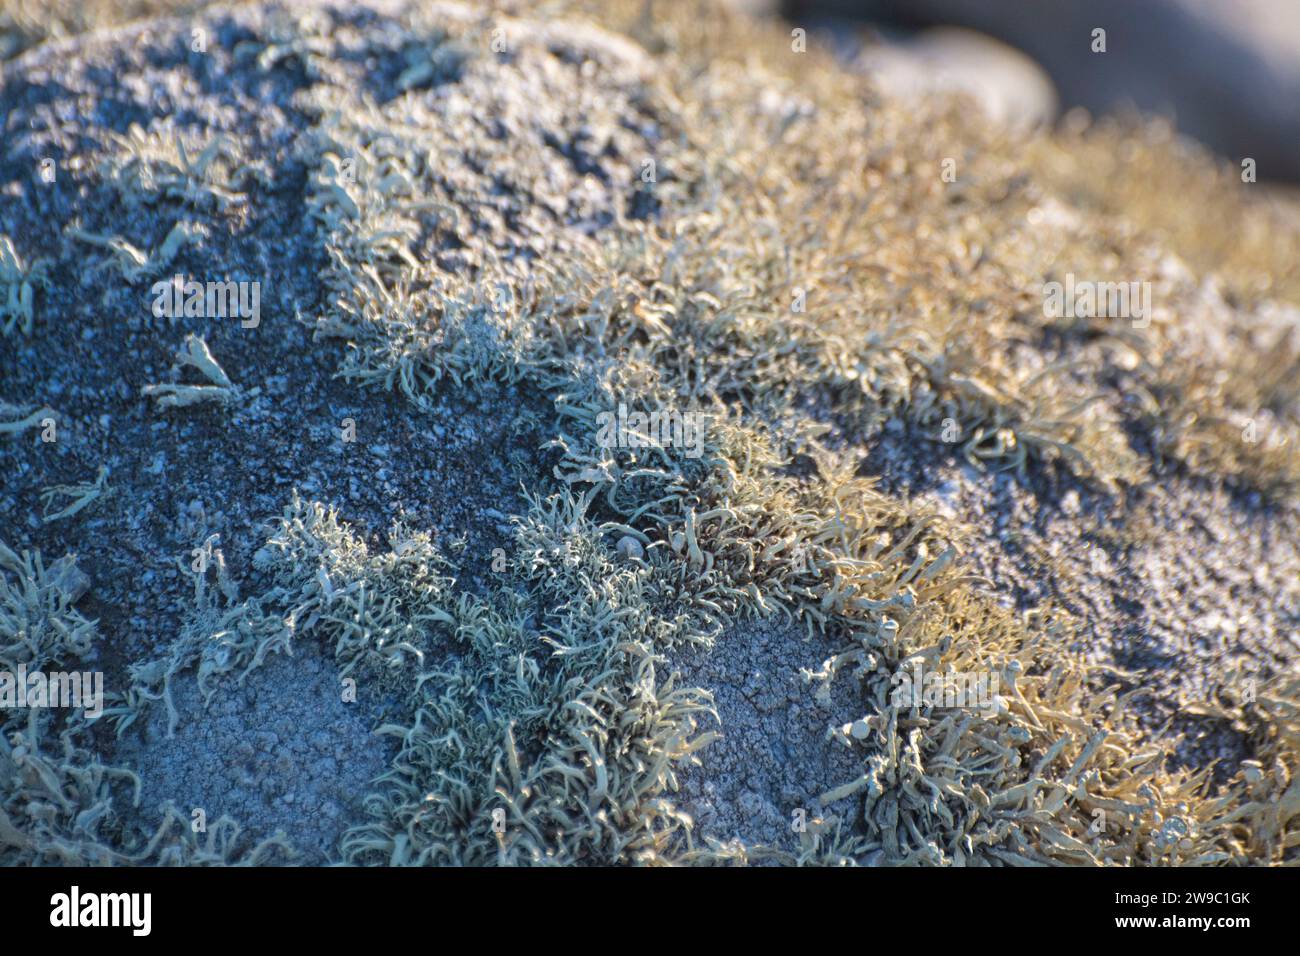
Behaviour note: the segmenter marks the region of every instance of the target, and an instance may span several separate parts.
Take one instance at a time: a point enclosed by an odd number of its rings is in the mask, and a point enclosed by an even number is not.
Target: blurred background
[[[1136,110],[1169,118],[1178,129],[1238,165],[1245,158],[1255,159],[1259,178],[1300,183],[1300,0],[729,0],[732,5],[762,16],[781,16],[831,42],[843,58],[875,73],[895,91],[923,93],[946,87],[968,91],[995,117],[1012,124],[1051,122],[1071,108],[1082,107],[1096,115]],[[1098,29],[1104,30],[1104,52],[1096,51]]]

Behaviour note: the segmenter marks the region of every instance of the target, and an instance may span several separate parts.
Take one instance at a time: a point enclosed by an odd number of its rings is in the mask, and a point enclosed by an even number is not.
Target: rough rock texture
[[[684,681],[710,689],[717,708],[720,739],[702,753],[700,766],[683,771],[680,799],[701,833],[722,841],[738,839],[749,845],[779,847],[787,845],[800,811],[810,820],[832,809],[821,802],[822,796],[856,775],[855,761],[849,749],[827,737],[835,715],[855,706],[853,689],[841,684],[833,700],[823,703],[810,696],[803,671],[817,671],[826,655],[827,647],[790,626],[772,622],[733,629],[719,636],[716,646],[707,653],[686,652],[673,657]]]
[[[199,810],[206,826],[227,815],[260,839],[282,832],[297,855],[296,863],[316,866],[336,860],[338,842],[345,829],[363,816],[362,801],[373,780],[387,770],[396,748],[371,733],[386,715],[383,701],[344,702],[337,667],[313,649],[273,658],[236,688],[223,689],[206,705],[191,674],[176,683],[175,699],[184,720],[170,737],[164,708],[153,709],[144,727],[126,733],[115,749],[115,760],[140,770],[143,780],[139,817],[144,829],[156,828],[158,807],[168,800],[192,824]]]

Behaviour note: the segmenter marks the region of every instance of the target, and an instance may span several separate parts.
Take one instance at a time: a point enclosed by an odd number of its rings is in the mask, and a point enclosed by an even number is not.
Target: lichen
[[[243,599],[213,538],[203,541],[190,618],[161,656],[132,664],[130,686],[106,712],[120,733],[160,701],[178,724],[170,683],[192,669],[208,698],[307,641],[333,654],[342,678],[373,681],[401,699],[404,717],[377,728],[399,751],[338,850],[343,861],[367,864],[731,863],[972,865],[1284,863],[1299,839],[1297,684],[1277,679],[1255,696],[1179,702],[1245,728],[1255,755],[1222,787],[1207,768],[1180,771],[1128,706],[1136,690],[1079,657],[1079,624],[1057,607],[1012,614],[965,567],[957,528],[860,476],[852,438],[899,419],[979,463],[1030,475],[1062,471],[1117,496],[1176,467],[1237,482],[1293,505],[1300,465],[1293,263],[1271,253],[1223,260],[1234,296],[1271,288],[1235,311],[1171,259],[1152,232],[1168,234],[1200,269],[1214,259],[1182,223],[1132,201],[1134,168],[1113,189],[1093,181],[1068,149],[1097,153],[1115,131],[1006,144],[948,99],[902,109],[821,52],[793,53],[786,36],[725,13],[703,24],[687,9],[647,14],[634,2],[563,5],[638,42],[561,21],[540,25],[443,6],[394,13],[405,46],[388,100],[349,87],[330,71],[332,14],[285,20],[238,55],[261,72],[297,68],[310,80],[295,101],[315,122],[301,142],[308,210],[325,263],[320,314],[304,316],[352,382],[392,390],[424,409],[439,390],[517,381],[543,395],[551,479],[527,490],[527,509],[511,517],[509,558],[492,587],[470,591],[429,531],[396,524],[377,553],[326,504],[294,496],[260,553]],[[708,752],[710,697],[665,672],[666,652],[690,645],[706,652],[727,625],[780,616],[832,650],[806,678],[809,696],[853,702],[828,728],[827,745],[849,749],[862,771],[819,796],[832,810],[777,847],[701,838],[674,799],[680,769]],[[109,790],[135,782],[83,750],[77,718],[62,730],[64,761],[47,758],[56,729],[35,718],[6,723],[0,841],[18,861],[175,862],[258,861],[283,846],[248,847],[224,824],[200,847],[172,811],[152,839],[115,830]],[[132,283],[156,274],[205,233],[205,214],[252,203],[218,139],[194,154],[161,132],[133,131],[100,175],[129,202],[168,200],[189,208],[151,256],[121,238],[69,229]],[[0,550],[0,649],[32,661],[83,650],[95,631],[36,559]],[[1158,286],[1162,304],[1150,320],[1046,315],[1041,287],[1067,270],[1104,277],[1119,261],[1128,279]],[[990,709],[899,702],[894,679],[919,661],[934,672],[996,674],[1002,691]],[[640,414],[669,409],[707,419],[697,454],[670,443],[605,444],[598,437],[600,417],[621,406]],[[205,344],[191,336],[181,357],[211,384],[147,386],[162,407],[240,394]],[[1148,175],[1143,190],[1223,187],[1205,160],[1142,143],[1178,176]],[[1237,196],[1220,200],[1240,223],[1273,221]],[[8,246],[0,279],[11,287],[29,273]],[[939,177],[941,149],[959,155],[960,186]],[[1236,320],[1218,341],[1198,308]],[[1069,200],[1091,182],[1098,208]],[[21,412],[0,431],[31,427]]]

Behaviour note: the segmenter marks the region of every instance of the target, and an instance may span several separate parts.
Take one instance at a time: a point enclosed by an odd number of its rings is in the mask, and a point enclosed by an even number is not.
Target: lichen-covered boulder
[[[453,3],[318,1],[194,9],[35,44],[1,66],[0,345],[0,668],[81,669],[103,676],[104,699],[0,718],[0,861],[97,863],[320,862],[449,865],[810,862],[965,864],[1286,862],[1297,840],[1294,633],[1298,468],[1296,220],[1159,125],[1009,131],[946,95],[902,99],[786,33],[720,11],[715,22],[628,2],[486,12]]]

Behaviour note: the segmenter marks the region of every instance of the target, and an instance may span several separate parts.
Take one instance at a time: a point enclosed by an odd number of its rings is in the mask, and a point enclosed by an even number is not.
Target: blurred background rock
[[[883,84],[894,91],[925,92],[947,87],[971,93],[994,117],[1015,123],[1047,122],[1060,111],[1080,105],[1097,114],[1134,109],[1171,118],[1180,132],[1193,136],[1229,160],[1255,159],[1260,179],[1300,181],[1300,4],[1296,0],[732,0],[734,5],[759,14],[783,15],[795,24],[832,35],[837,49],[880,75]],[[1106,52],[1093,53],[1093,30],[1106,30]]]

